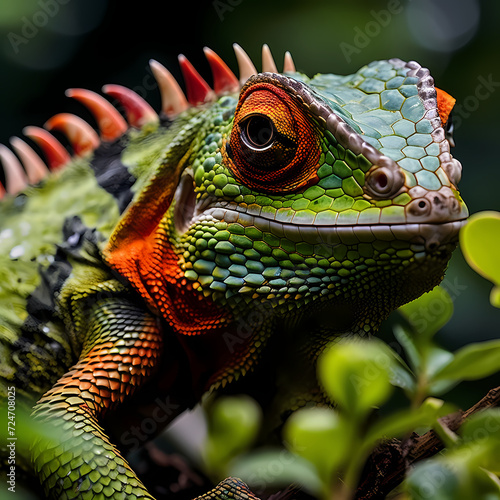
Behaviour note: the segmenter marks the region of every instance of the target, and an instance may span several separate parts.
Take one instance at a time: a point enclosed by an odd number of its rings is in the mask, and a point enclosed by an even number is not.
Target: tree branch
[[[401,442],[395,439],[387,442],[376,448],[369,458],[365,467],[361,484],[358,488],[355,498],[359,500],[364,500],[385,498],[387,494],[402,482],[408,469],[416,462],[433,456],[442,450],[444,446],[437,434],[432,430],[422,435],[413,433],[410,438]],[[490,390],[479,402],[464,412],[461,410],[440,419],[442,423],[452,431],[457,431],[465,420],[474,413],[489,408],[500,406],[500,386]]]

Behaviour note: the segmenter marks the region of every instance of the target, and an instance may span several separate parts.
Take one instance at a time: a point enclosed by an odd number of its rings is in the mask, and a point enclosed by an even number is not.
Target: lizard
[[[27,452],[26,462],[51,498],[152,498],[119,449],[131,444],[130,429],[147,419],[157,431],[212,391],[246,392],[258,399],[274,426],[294,409],[310,403],[325,404],[325,397],[315,377],[315,362],[327,344],[342,335],[372,335],[390,312],[433,288],[441,281],[468,213],[458,190],[462,164],[449,153],[454,140],[451,113],[455,99],[435,86],[430,71],[417,63],[394,59],[372,62],[350,75],[318,74],[311,78],[297,71],[288,51],[280,74],[267,44],[263,46],[260,74],[242,48],[235,44],[239,79],[213,50],[204,48],[214,79],[211,87],[183,55],[178,56],[186,91],[159,61],[149,62],[161,95],[162,109],[158,113],[134,91],[116,84],[102,87],[108,98],[87,89],[69,89],[67,95],[83,103],[95,117],[97,127],[72,114],[58,113],[42,127],[25,127],[24,134],[36,144],[35,149],[17,136],[0,149],[5,176],[0,207],[0,305],[1,391],[4,398],[12,392],[33,409],[32,422],[54,431],[40,437]],[[239,480],[226,479],[205,498],[254,497]],[[65,147],[51,131],[64,134],[68,143]]]

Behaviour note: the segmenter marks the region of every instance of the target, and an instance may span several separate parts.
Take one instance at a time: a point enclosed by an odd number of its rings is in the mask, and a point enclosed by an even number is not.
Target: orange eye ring
[[[257,189],[263,192],[294,191],[305,187],[317,179],[316,173],[320,154],[320,149],[317,131],[300,103],[291,95],[283,89],[270,83],[260,82],[243,89],[235,114],[234,122],[229,142],[225,144],[225,157],[230,168],[237,179],[248,187]]]

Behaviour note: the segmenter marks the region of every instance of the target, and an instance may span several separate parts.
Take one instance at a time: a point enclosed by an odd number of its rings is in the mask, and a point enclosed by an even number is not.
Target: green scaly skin
[[[34,405],[33,418],[44,430],[28,454],[18,458],[40,478],[46,493],[54,498],[151,498],[114,443],[119,435],[121,448],[134,443],[126,431],[146,417],[158,416],[158,401],[167,401],[172,410],[161,420],[162,426],[186,408],[193,406],[207,390],[248,391],[264,405],[269,428],[275,427],[292,410],[312,401],[326,402],[315,378],[314,362],[325,345],[340,334],[372,334],[391,311],[434,287],[442,278],[467,210],[457,190],[461,165],[452,158],[435,103],[435,92],[427,73],[418,66],[393,60],[374,62],[350,76],[318,75],[311,79],[297,72],[286,76],[266,73],[249,78],[240,95],[230,94],[182,112],[172,121],[131,129],[113,145],[103,144],[97,152],[102,159],[118,144],[120,160],[134,179],[130,187],[135,197],[122,215],[115,197],[101,188],[90,165],[98,155],[76,160],[17,197],[7,196],[0,205],[0,327],[1,391],[4,396],[15,386],[21,404]],[[270,174],[256,177],[241,166],[240,160],[262,167],[263,147],[250,148],[241,139],[234,131],[244,100],[264,86],[275,89],[311,130],[315,140],[306,144],[304,155],[313,154],[309,178],[299,186],[273,176],[274,161],[288,162],[287,151],[295,152],[300,139],[272,135],[272,145],[286,151],[263,161]],[[238,480],[229,479],[205,496],[209,499],[254,497]],[[300,163],[292,181],[306,174]]]

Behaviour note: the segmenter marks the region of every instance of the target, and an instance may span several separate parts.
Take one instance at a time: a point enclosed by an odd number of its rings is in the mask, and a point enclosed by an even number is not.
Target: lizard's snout
[[[413,199],[405,208],[406,222],[410,224],[418,224],[418,238],[428,252],[434,252],[446,245],[450,244],[454,245],[458,239],[458,233],[469,213],[466,206],[455,191],[446,185],[435,191],[429,191],[417,186],[409,191]]]
[[[410,190],[413,200],[406,206],[406,219],[407,223],[442,223],[460,220],[467,218],[468,214],[466,206],[449,187],[445,186],[436,191],[428,191],[416,188]]]

